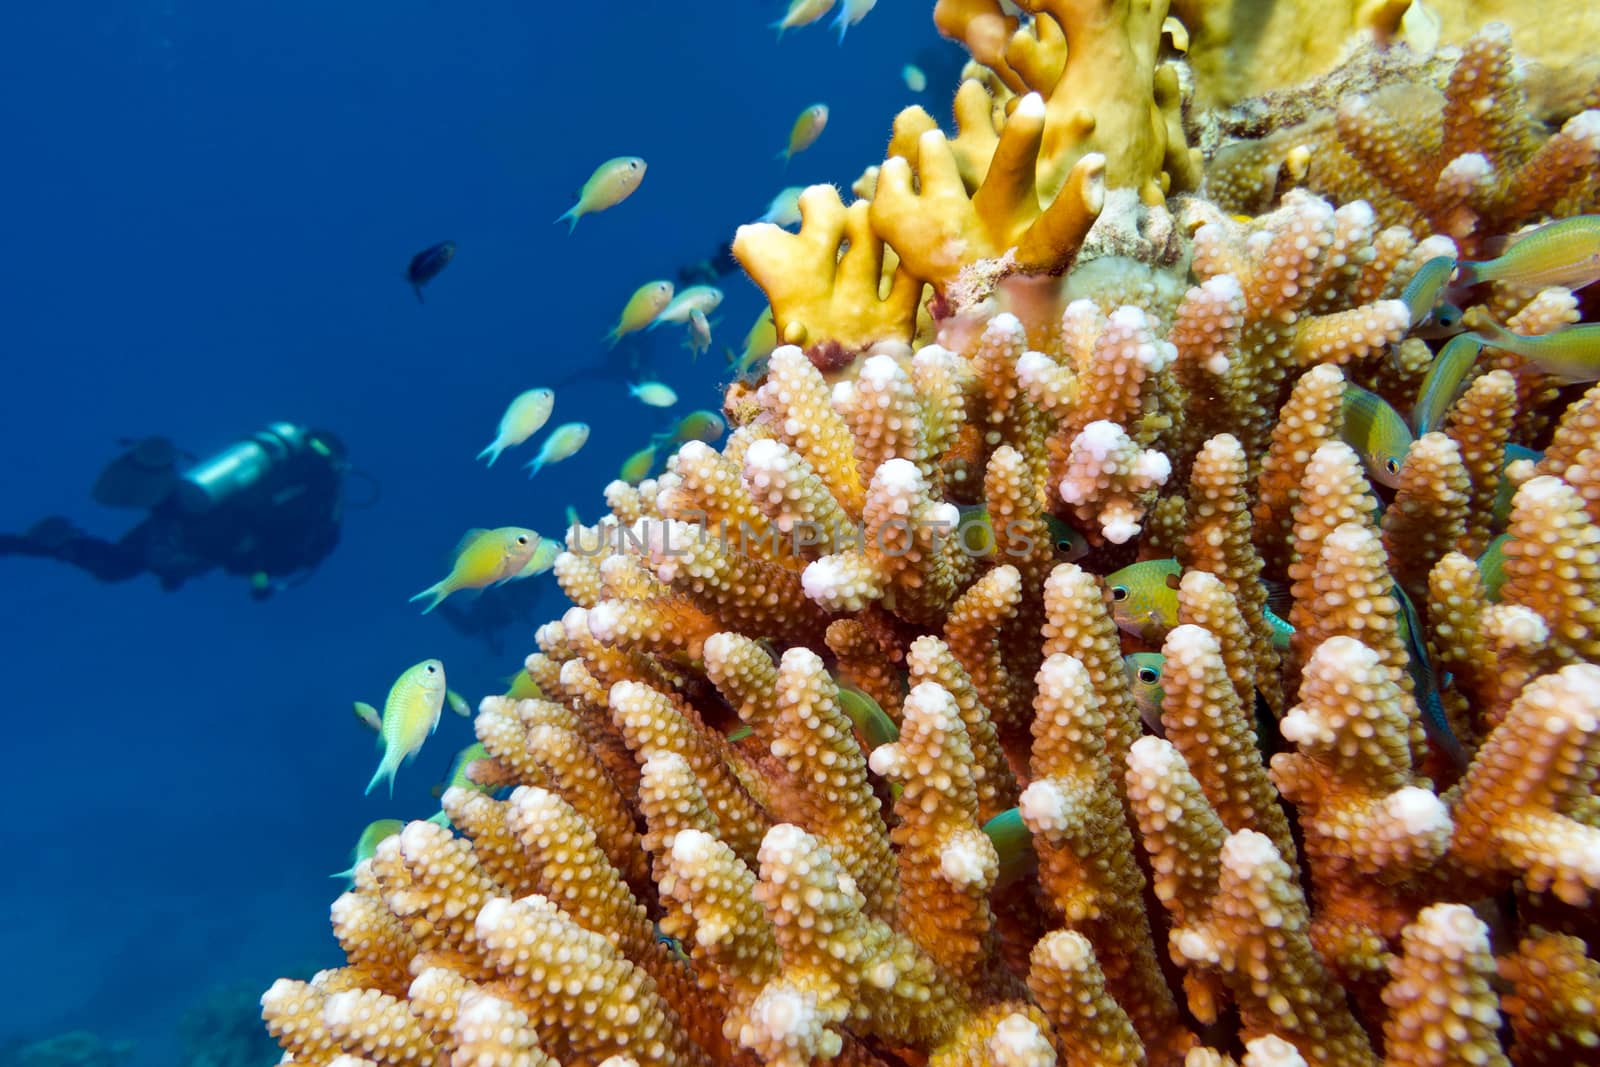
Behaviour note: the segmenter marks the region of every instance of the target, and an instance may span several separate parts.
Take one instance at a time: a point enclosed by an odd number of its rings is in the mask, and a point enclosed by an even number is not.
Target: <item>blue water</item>
[[[427,655],[443,658],[452,684],[472,697],[499,690],[533,640],[519,627],[499,657],[406,600],[441,575],[445,556],[465,527],[519,524],[556,532],[569,502],[591,519],[620,460],[671,417],[631,402],[597,342],[635,286],[709,254],[786,183],[850,182],[883,152],[893,111],[920,98],[945,121],[950,80],[917,98],[901,84],[900,65],[938,43],[926,4],[885,1],[839,47],[825,26],[772,38],[781,3],[512,3],[105,0],[78,4],[6,4],[0,11],[0,122],[7,156],[0,282],[5,376],[0,396],[0,529],[16,532],[53,513],[113,539],[138,516],[93,505],[87,490],[121,438],[162,433],[201,456],[278,418],[333,428],[383,491],[377,505],[348,513],[341,545],[309,583],[257,605],[239,580],[216,573],[166,594],[149,577],[107,586],[49,560],[0,559],[5,602],[5,746],[11,815],[0,824],[0,1046],[79,1028],[137,1043],[135,1065],[178,1063],[177,1020],[219,984],[255,983],[337,961],[326,912],[358,830],[374,817],[423,817],[438,808],[430,793],[471,726],[449,717],[390,798],[361,795],[377,754],[348,709],[353,698],[379,702],[397,672]],[[585,451],[529,483],[518,469],[529,445],[487,470],[473,461],[512,394],[561,380],[553,421],[588,420],[595,431]],[[737,345],[761,305],[753,285],[729,275],[715,352],[692,367],[674,329],[625,347],[693,407],[717,407],[723,344]],[[621,153],[645,156],[650,172],[634,198],[567,231],[551,224],[598,161]],[[774,158],[796,113],[815,100],[831,104],[830,127],[786,172]],[[460,250],[419,306],[400,275],[414,251],[449,238]],[[545,575],[541,620],[563,609],[553,578]]]

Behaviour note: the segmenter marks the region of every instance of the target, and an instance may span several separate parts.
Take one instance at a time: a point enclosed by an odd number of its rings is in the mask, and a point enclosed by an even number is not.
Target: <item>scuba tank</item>
[[[285,422],[274,422],[262,430],[197,463],[183,474],[176,484],[175,497],[180,510],[193,515],[209,512],[242,492],[261,485],[270,472],[315,444],[306,428]]]

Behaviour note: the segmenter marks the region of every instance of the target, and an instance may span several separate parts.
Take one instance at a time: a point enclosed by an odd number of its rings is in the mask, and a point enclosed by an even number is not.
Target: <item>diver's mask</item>
[[[331,434],[316,433],[300,426],[284,422],[275,422],[258,432],[201,461],[184,473],[177,483],[175,497],[180,508],[190,514],[200,514],[213,510],[238,494],[260,484],[272,469],[306,451],[317,451],[332,462],[342,461],[342,447]]]

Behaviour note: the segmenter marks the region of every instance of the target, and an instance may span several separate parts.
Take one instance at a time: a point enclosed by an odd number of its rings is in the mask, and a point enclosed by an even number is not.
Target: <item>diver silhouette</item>
[[[54,559],[77,567],[103,582],[118,582],[149,572],[168,591],[214,568],[249,579],[251,597],[260,601],[307,576],[331,553],[339,541],[344,477],[350,470],[342,443],[332,433],[278,421],[212,455],[180,470],[183,455],[165,438],[153,437],[133,442],[103,470],[91,496],[105,506],[144,509],[149,514],[114,542],[93,537],[62,516],[47,517],[20,535],[0,534],[0,554]]]

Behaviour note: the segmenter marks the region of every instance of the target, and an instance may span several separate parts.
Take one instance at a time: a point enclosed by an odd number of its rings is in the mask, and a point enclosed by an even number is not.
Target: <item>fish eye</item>
[[[426,669],[429,674],[436,673],[437,668],[432,665],[428,665]]]
[[[1055,546],[1056,550],[1064,552],[1069,551],[1074,547],[1071,539],[1063,538],[1056,541]]]
[[[1149,685],[1155,684],[1159,678],[1158,673],[1153,667],[1143,667],[1138,670],[1138,679],[1143,683]]]
[[[1447,326],[1454,326],[1459,320],[1459,316],[1457,310],[1453,308],[1440,308],[1436,314],[1436,318],[1440,325]]]
[[[1385,460],[1384,466],[1388,473],[1392,475],[1396,475],[1400,472],[1401,464],[1397,459],[1391,457]]]
[[[628,165],[630,170],[638,170],[638,163],[635,159],[634,161],[630,161]]]
[[[1125,586],[1119,585],[1111,588],[1111,594],[1113,601],[1120,602],[1126,600],[1129,595],[1129,588]]]

